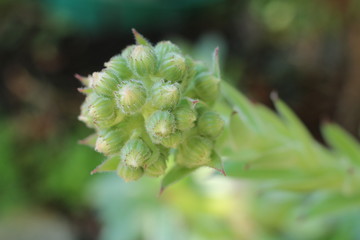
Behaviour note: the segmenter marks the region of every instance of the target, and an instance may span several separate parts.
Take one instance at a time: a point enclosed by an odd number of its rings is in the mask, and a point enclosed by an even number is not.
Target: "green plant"
[[[173,80],[162,82],[160,78],[149,85],[145,79],[145,86],[135,80],[125,84],[115,83],[103,87],[89,84],[96,76],[81,79],[88,88],[82,90],[94,104],[84,103],[81,119],[97,131],[96,149],[111,157],[94,171],[118,170],[118,174],[128,180],[134,180],[140,177],[144,171],[153,176],[159,176],[165,173],[167,158],[175,159],[176,165],[163,176],[162,184],[163,188],[187,175],[201,166],[209,166],[222,170],[222,159],[224,160],[226,173],[231,177],[256,181],[268,189],[275,189],[292,192],[298,192],[305,196],[315,194],[322,195],[307,208],[307,214],[314,214],[358,206],[360,194],[359,190],[360,180],[359,176],[360,148],[358,142],[335,124],[325,123],[322,128],[323,136],[329,147],[325,147],[316,141],[292,111],[274,93],[272,97],[278,114],[259,104],[253,104],[239,92],[225,82],[219,83],[220,73],[216,50],[214,56],[213,74],[209,73],[203,65],[179,54],[179,48],[168,42],[162,42],[155,47],[155,55],[148,42],[139,34],[134,32],[138,45],[126,48],[120,57],[114,57],[106,66],[115,67],[123,74],[129,76],[129,68],[139,77],[146,78],[157,69],[170,70],[161,73],[164,78]],[[105,96],[121,85],[118,95],[114,95],[115,103],[105,99],[93,98],[94,93]],[[108,133],[104,134],[102,130],[116,124],[123,130],[114,132],[127,135],[127,140],[118,134]],[[129,95],[129,99],[121,99],[121,91],[127,92],[129,87],[134,92],[134,96]],[[173,90],[162,95],[158,83],[166,85]],[[124,112],[120,116],[114,115],[113,110],[116,106]],[[172,60],[165,60],[159,63],[155,59],[166,59],[168,50]],[[91,144],[96,143],[93,135],[84,142]],[[184,105],[187,109],[177,114],[173,113]],[[97,104],[103,108],[99,112],[92,109]],[[108,138],[115,147],[102,143]],[[220,86],[221,98],[213,98],[217,93]],[[144,118],[137,119],[135,114],[140,112]],[[150,102],[156,102],[156,106],[148,107]],[[142,96],[146,93],[151,96],[155,93],[153,98]],[[129,124],[126,120],[129,116],[133,119]],[[150,161],[157,151],[156,159]],[[182,62],[187,66],[182,71]],[[141,64],[137,64],[137,58],[141,59]],[[128,58],[127,65],[122,58]],[[209,106],[214,106],[214,110],[209,110]],[[157,166],[151,167],[154,160]],[[189,74],[191,67],[195,71]],[[132,129],[141,129],[140,133]],[[173,93],[180,89],[180,94]],[[131,170],[123,169],[132,166]],[[131,152],[136,149],[136,153]]]
[[[105,64],[106,68],[87,77],[78,77],[86,87],[81,90],[86,96],[79,119],[95,130],[95,134],[85,139],[84,143],[94,146],[97,151],[104,154],[108,158],[92,172],[114,171],[126,181],[132,181],[141,178],[144,174],[157,177],[165,174],[169,157],[175,158],[176,165],[165,178],[170,181],[180,173],[188,172],[202,166],[217,167],[220,163],[220,159],[214,148],[217,139],[223,130],[224,122],[218,113],[211,109],[218,97],[220,80],[219,71],[216,63],[211,72],[203,63],[192,60],[189,56],[185,56],[177,46],[168,41],[160,42],[154,47],[140,34],[133,30],[137,44],[129,46]]]

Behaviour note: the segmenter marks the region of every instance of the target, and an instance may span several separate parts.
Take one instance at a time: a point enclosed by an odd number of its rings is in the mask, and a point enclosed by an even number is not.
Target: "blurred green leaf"
[[[309,205],[307,205],[306,212],[306,217],[308,218],[319,217],[324,217],[325,215],[332,214],[343,211],[348,211],[352,209],[358,209],[360,206],[360,195],[348,196],[344,196],[336,194],[331,194],[323,197],[319,199],[313,203]]]
[[[114,157],[110,157],[105,160],[91,172],[91,174],[103,172],[116,171],[119,164],[119,157],[117,156],[112,156]]]
[[[166,174],[163,178],[161,184],[161,188],[160,192],[164,191],[165,188],[188,175],[192,172],[198,168],[187,168],[177,165],[175,165],[170,171],[166,173]]]
[[[289,107],[285,103],[275,96],[273,99],[275,106],[281,117],[282,117],[290,132],[292,141],[296,142],[303,150],[296,153],[301,155],[303,160],[301,163],[303,167],[310,167],[310,168],[314,167],[319,160],[321,160],[317,155],[314,148],[316,144],[311,135],[304,125]]]
[[[258,130],[258,124],[257,119],[258,117],[256,113],[253,105],[238,91],[230,85],[224,81],[221,82],[221,87],[222,95],[231,106],[237,112],[244,123],[248,128],[257,132]]]
[[[345,156],[356,165],[360,166],[360,144],[351,136],[338,126],[334,124],[324,124],[322,128],[322,130],[324,137],[326,141],[334,150],[337,153]]]

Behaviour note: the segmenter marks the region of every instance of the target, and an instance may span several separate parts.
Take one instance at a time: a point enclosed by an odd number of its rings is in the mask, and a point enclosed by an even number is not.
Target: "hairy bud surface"
[[[223,130],[224,123],[219,114],[215,112],[212,108],[219,95],[219,87],[220,77],[218,73],[206,67],[203,63],[195,61],[189,56],[183,54],[179,47],[169,41],[163,41],[153,46],[135,31],[136,44],[126,47],[120,54],[116,55],[104,64],[106,68],[87,77],[82,78],[86,91],[82,91],[87,97],[82,105],[79,119],[95,131],[94,149],[108,158],[92,172],[113,171],[126,181],[136,181],[144,175],[155,177],[163,176],[167,171],[169,155],[174,155],[175,165],[185,168],[193,169],[203,166],[208,166],[215,156],[220,160],[214,148],[217,139]]]

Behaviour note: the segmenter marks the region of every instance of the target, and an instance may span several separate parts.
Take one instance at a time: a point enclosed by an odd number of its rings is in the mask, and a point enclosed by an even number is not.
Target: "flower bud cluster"
[[[89,76],[81,79],[85,87],[82,92],[86,94],[86,98],[81,108],[79,119],[96,132],[95,150],[105,155],[108,159],[94,171],[116,171],[118,175],[127,181],[137,180],[145,174],[151,176],[156,177],[164,175],[167,168],[167,162],[170,154],[175,154],[175,163],[187,168],[193,168],[210,165],[213,156],[218,156],[214,151],[214,144],[217,138],[222,133],[224,123],[219,114],[211,109],[219,94],[219,85],[220,79],[212,72],[201,64],[184,55],[178,47],[169,41],[163,41],[154,46],[143,42],[125,48],[122,53],[113,57],[106,63],[104,69]]]

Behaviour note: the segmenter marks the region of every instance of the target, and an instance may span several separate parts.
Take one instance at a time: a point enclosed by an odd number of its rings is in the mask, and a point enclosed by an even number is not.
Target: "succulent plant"
[[[105,155],[107,159],[92,172],[114,171],[126,181],[134,181],[145,175],[156,177],[162,176],[166,174],[169,156],[174,155],[175,167],[192,170],[202,166],[214,166],[212,160],[221,161],[214,149],[214,144],[223,129],[224,123],[221,117],[212,108],[219,94],[219,86],[220,78],[217,66],[211,71],[201,63],[182,53],[179,47],[169,41],[163,41],[153,46],[140,34],[133,30],[137,44],[128,47],[105,63],[105,68],[87,77],[78,77],[85,86],[81,91],[87,96],[81,108],[79,120],[95,130],[95,150]]]

